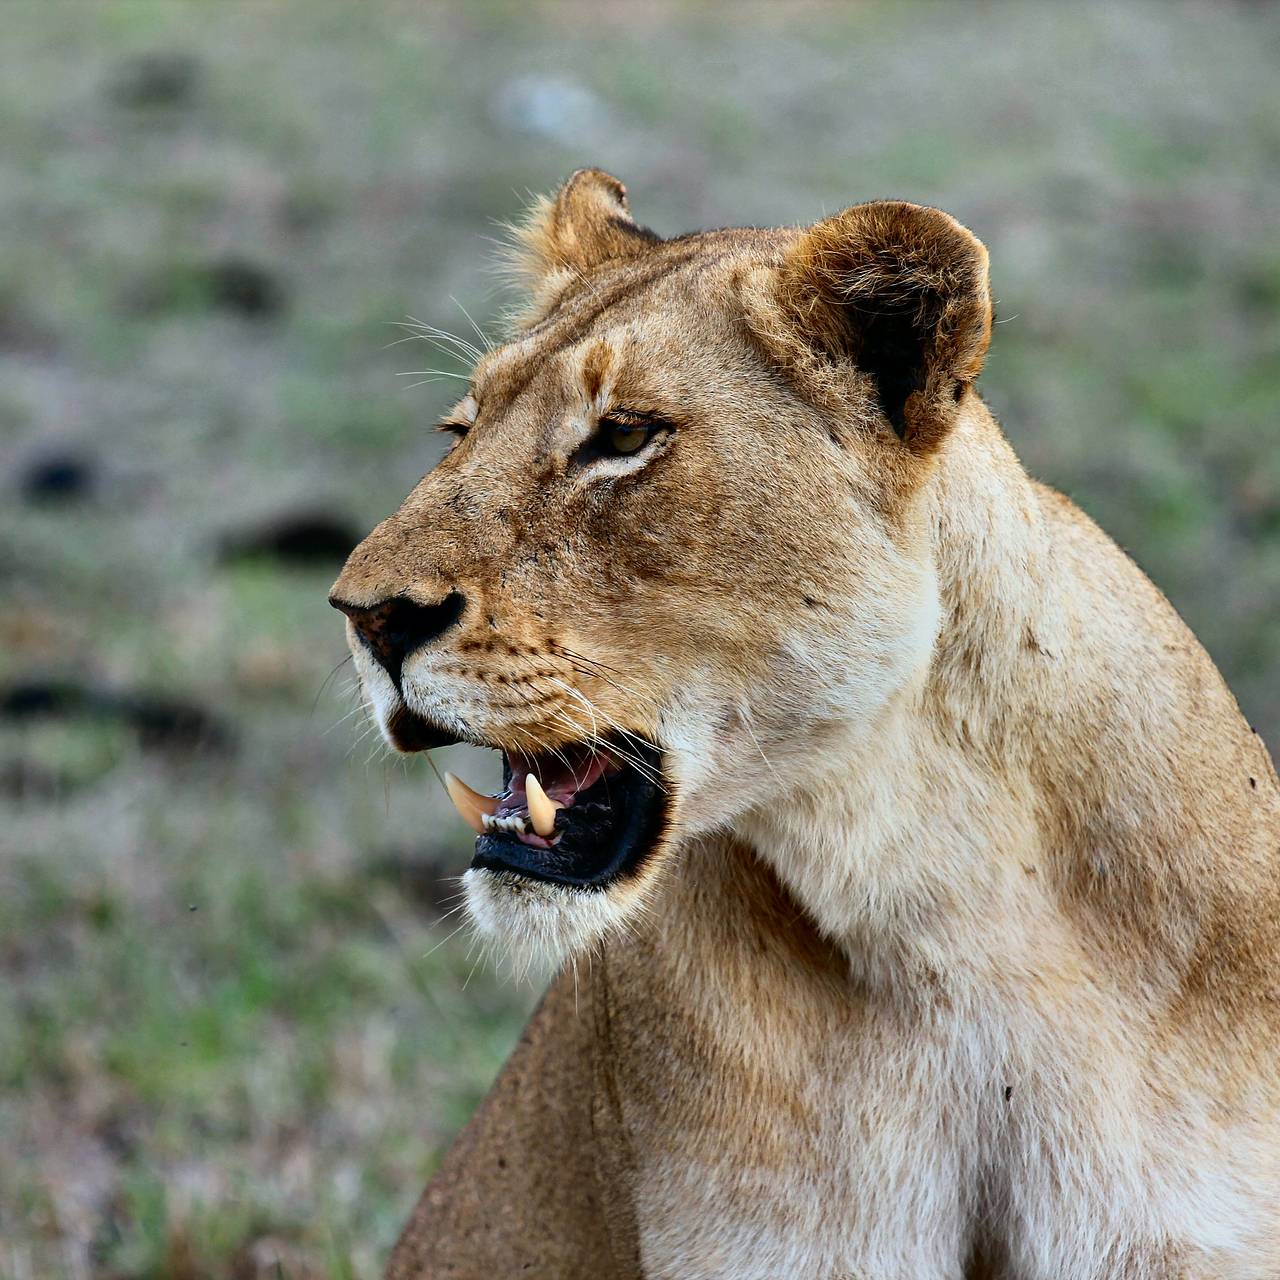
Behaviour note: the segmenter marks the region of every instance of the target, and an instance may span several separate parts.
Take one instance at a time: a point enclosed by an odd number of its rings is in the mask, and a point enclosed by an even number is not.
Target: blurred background
[[[1268,4],[529,3],[4,1],[0,77],[0,983],[0,1274],[15,1277],[372,1277],[448,1141],[485,1091],[536,996],[483,965],[450,915],[470,841],[423,761],[390,761],[360,713],[327,589],[351,544],[394,507],[440,452],[430,424],[451,399],[461,361],[398,327],[415,319],[462,336],[498,335],[505,299],[492,269],[499,224],[581,164],[602,165],[626,181],[637,218],[665,234],[716,224],[806,222],[857,200],[892,195],[946,207],[989,245],[1000,320],[981,387],[1031,470],[1072,495],[1132,553],[1197,630],[1274,751],[1280,728],[1280,11]],[[478,784],[494,766],[483,757],[459,765]]]

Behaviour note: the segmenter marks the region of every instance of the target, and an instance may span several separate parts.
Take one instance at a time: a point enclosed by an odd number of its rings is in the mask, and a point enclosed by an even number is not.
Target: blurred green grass
[[[358,533],[386,514],[437,455],[429,424],[449,398],[447,383],[406,389],[425,357],[393,324],[409,315],[468,334],[467,311],[493,332],[504,300],[488,270],[496,224],[582,163],[602,164],[627,181],[638,217],[666,233],[702,225],[804,221],[859,199],[893,194],[949,208],[989,244],[1001,320],[982,387],[1031,470],[1073,495],[1138,558],[1201,635],[1269,742],[1280,741],[1280,253],[1273,233],[1280,207],[1280,16],[1271,4],[825,4],[468,4],[8,0],[0,82],[0,569],[0,686],[51,679],[190,701],[226,731],[220,744],[145,735],[135,722],[80,712],[0,720],[5,835],[0,887],[0,1274],[22,1277],[373,1276],[427,1174],[496,1071],[533,999],[492,972],[443,918],[466,847],[422,763],[386,762],[354,709],[340,627],[324,598],[338,565],[221,554],[226,541],[290,512],[331,511]],[[20,482],[35,460],[63,451],[89,462],[94,483],[77,498],[26,500]]]

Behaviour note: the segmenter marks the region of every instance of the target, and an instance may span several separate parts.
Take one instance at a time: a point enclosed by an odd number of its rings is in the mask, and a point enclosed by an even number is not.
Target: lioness
[[[986,249],[946,213],[901,202],[863,203],[804,230],[721,230],[664,240],[632,221],[621,182],[588,169],[538,208],[522,235],[530,305],[510,342],[484,356],[443,428],[458,437],[447,457],[353,553],[334,589],[368,700],[389,742],[407,752],[463,740],[502,751],[507,786],[495,797],[448,780],[459,811],[479,834],[465,889],[477,928],[518,952],[569,958],[488,1098],[427,1189],[389,1265],[390,1277],[845,1277],[849,1280],[1275,1278],[1280,1270],[1280,790],[1271,762],[1206,654],[1144,575],[1066,498],[1027,478],[975,388],[992,327]]]

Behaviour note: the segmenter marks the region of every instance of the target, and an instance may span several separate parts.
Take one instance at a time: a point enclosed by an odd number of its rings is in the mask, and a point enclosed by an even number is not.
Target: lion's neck
[[[768,861],[825,934],[840,943],[867,980],[916,991],[1034,969],[1046,953],[1074,966],[1112,946],[1125,963],[1139,955],[1174,981],[1195,950],[1199,887],[1193,869],[1208,834],[1190,796],[1216,786],[1231,750],[1254,751],[1253,773],[1270,770],[1261,747],[1244,744],[1247,733],[1213,666],[1142,574],[1069,503],[1030,482],[980,404],[928,492],[942,622],[927,673],[888,707],[874,733],[788,803],[751,815],[739,830]],[[1186,694],[1191,686],[1228,744],[1213,754],[1188,741]],[[1241,813],[1219,806],[1220,839],[1239,838]]]

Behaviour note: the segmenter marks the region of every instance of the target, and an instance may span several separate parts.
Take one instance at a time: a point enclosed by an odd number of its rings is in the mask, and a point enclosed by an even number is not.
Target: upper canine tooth
[[[450,772],[445,772],[444,783],[450,799],[464,821],[478,834],[483,834],[486,829],[483,820],[486,815],[493,815],[496,811],[499,803],[497,798],[480,794]]]
[[[529,773],[526,777],[525,790],[531,824],[536,834],[544,838],[549,838],[555,830],[555,815],[562,806],[548,797],[535,775]]]

